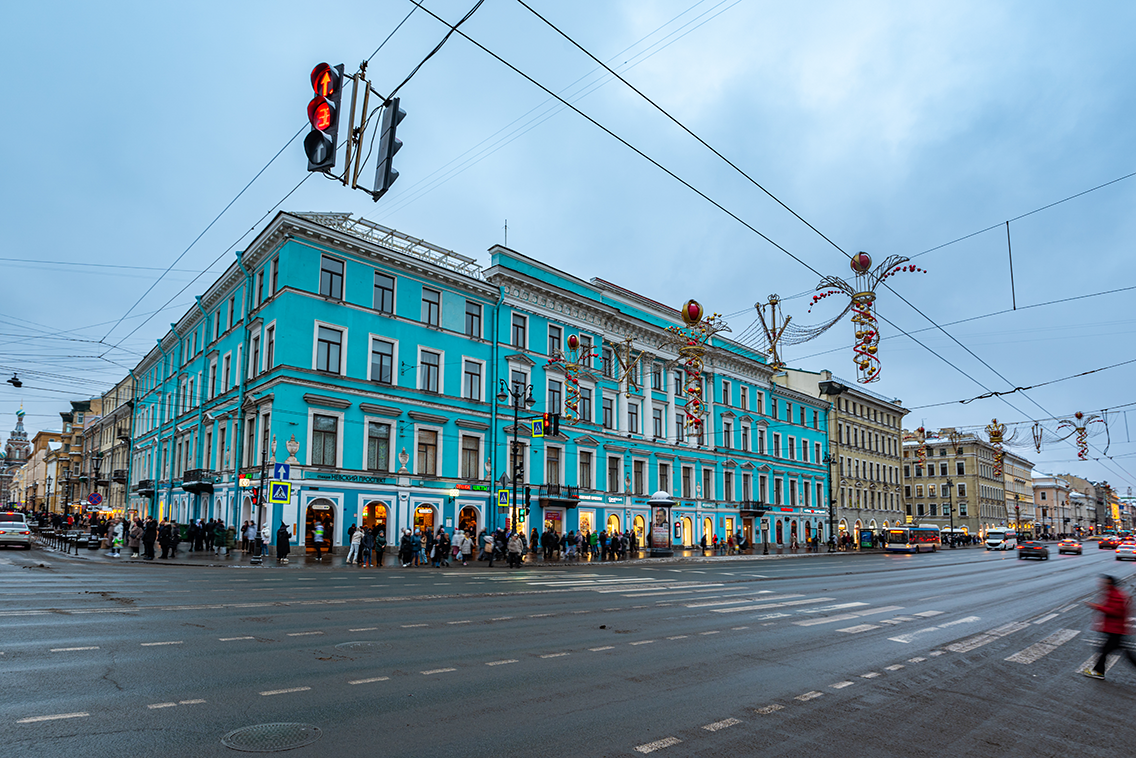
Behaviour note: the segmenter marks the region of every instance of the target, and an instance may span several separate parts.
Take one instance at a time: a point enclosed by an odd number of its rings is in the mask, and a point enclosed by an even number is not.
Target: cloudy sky
[[[0,205],[6,235],[0,258],[0,372],[18,372],[26,386],[0,390],[0,433],[5,436],[22,401],[29,429],[58,428],[66,401],[102,391],[134,365],[275,208],[351,212],[487,262],[485,251],[508,235],[508,246],[584,278],[601,277],[676,307],[691,296],[726,316],[736,336],[752,332],[754,304],[777,292],[798,324],[819,323],[839,310],[832,298],[807,312],[818,273],[848,275],[847,252],[911,256],[930,273],[897,275],[881,296],[883,378],[870,388],[907,404],[907,427],[984,426],[993,418],[1016,423],[1108,409],[1111,460],[1080,462],[1069,444],[1017,448],[1046,472],[1067,471],[1136,488],[1136,408],[1126,390],[1136,362],[999,399],[951,402],[1046,382],[1136,359],[1135,176],[1031,215],[1019,216],[1136,172],[1134,4],[1123,2],[763,2],[758,0],[530,1],[530,5],[642,91],[830,239],[829,243],[513,0],[487,0],[461,29],[799,258],[800,263],[458,34],[402,88],[400,180],[379,203],[316,175],[308,179],[298,132],[305,131],[310,69],[321,60],[356,68],[406,19],[370,62],[375,89],[389,93],[441,39],[447,28],[407,0],[375,3],[232,2],[16,4],[5,11],[9,32],[1,56],[12,83],[37,82],[36,88],[11,87],[0,134],[6,146]],[[790,364],[853,378],[851,325],[846,320],[818,339],[785,350]],[[426,0],[425,7],[453,23],[475,0]],[[1010,219],[1017,312],[1012,301],[1005,225]],[[1107,442],[1103,433],[1093,438],[1097,458]]]

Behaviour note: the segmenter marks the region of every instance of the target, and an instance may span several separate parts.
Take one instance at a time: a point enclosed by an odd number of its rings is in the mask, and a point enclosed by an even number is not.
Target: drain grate
[[[373,641],[355,641],[342,643],[335,645],[336,648],[341,650],[359,653],[374,653],[389,649],[390,647],[389,643]]]
[[[293,723],[271,723],[251,726],[238,729],[226,734],[221,740],[222,744],[235,750],[247,752],[273,752],[289,750],[311,744],[321,739],[322,733],[318,727],[309,724]]]

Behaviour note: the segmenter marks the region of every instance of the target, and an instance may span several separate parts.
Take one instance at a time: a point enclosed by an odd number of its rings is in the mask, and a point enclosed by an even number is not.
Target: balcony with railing
[[[126,484],[128,476],[126,469],[117,469],[112,471],[111,480],[117,484]]]
[[[568,508],[575,507],[579,501],[579,487],[575,486],[556,484],[545,484],[539,486],[539,498],[543,504]]]
[[[188,492],[195,493],[212,493],[214,485],[219,479],[217,472],[205,469],[185,470],[181,484],[182,489]]]
[[[135,490],[140,496],[147,497],[153,496],[155,492],[155,483],[153,479],[145,479],[139,481],[135,486]]]

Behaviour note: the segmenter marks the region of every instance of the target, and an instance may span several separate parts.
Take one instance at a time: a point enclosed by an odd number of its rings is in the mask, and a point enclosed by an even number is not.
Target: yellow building
[[[914,522],[938,525],[942,529],[954,529],[962,534],[984,536],[987,529],[1009,526],[1005,492],[1005,476],[995,476],[994,448],[985,440],[970,432],[959,432],[952,427],[938,430],[926,430],[922,442],[917,432],[905,432],[903,451],[903,484],[907,514]]]

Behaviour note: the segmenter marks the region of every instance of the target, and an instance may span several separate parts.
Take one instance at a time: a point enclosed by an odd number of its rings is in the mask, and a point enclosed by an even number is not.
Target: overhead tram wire
[[[463,32],[454,30],[472,44],[547,94],[554,97],[585,119],[726,214],[819,276],[820,272],[800,258],[774,241],[715,200],[609,129],[516,67]],[[886,323],[906,335],[916,343],[948,365],[955,369],[988,392],[993,390],[886,318],[882,318]],[[420,0],[411,0],[425,12],[446,26],[454,27],[432,11],[421,4]],[[1012,384],[966,347],[958,343],[1008,384]],[[1002,401],[1022,415],[1026,415],[1004,397],[999,397]],[[942,328],[926,315],[916,309],[920,314],[937,328],[946,333]],[[1026,395],[1027,399],[1042,407]]]

